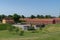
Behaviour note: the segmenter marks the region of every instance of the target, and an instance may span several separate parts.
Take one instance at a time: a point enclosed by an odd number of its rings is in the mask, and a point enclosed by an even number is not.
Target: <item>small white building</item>
[[[29,24],[15,24],[12,26],[18,27],[23,29],[21,30],[28,30],[29,26],[30,27],[32,26]],[[31,25],[35,28],[33,29],[37,29],[39,28],[35,25]]]
[[[23,24],[25,25],[19,24],[15,24],[12,26],[18,27],[23,29],[21,30],[27,30],[27,27],[31,26],[28,24]]]

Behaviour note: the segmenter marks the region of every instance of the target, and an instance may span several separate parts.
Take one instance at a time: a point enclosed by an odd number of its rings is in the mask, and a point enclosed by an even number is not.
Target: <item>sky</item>
[[[46,15],[59,16],[60,14],[60,0],[0,0],[0,16],[2,14],[9,15],[13,15],[15,13],[19,14],[17,15],[21,15],[28,16],[35,15],[35,16],[39,14],[40,15]]]

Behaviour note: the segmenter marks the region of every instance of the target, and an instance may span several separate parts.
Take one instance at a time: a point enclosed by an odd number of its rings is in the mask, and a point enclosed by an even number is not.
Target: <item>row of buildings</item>
[[[33,18],[35,19],[27,18],[21,18],[18,20],[22,21],[20,20],[25,21],[21,23],[30,24],[53,24],[60,23],[60,18],[53,18],[47,19],[43,19]],[[15,23],[13,19],[11,18],[4,18],[2,21],[2,23],[5,23],[3,24],[8,23]]]
[[[60,22],[60,18],[53,18],[47,19],[43,19],[33,18],[35,19],[27,18],[21,18],[18,20],[22,21],[23,21],[23,22],[15,24],[14,20],[11,18],[4,18],[2,21],[3,24],[9,23],[14,25],[12,26],[18,27],[23,29],[21,30],[26,30],[30,29],[31,25],[35,28],[33,29],[37,29],[41,27],[42,27],[43,23],[44,25],[49,24],[59,24]]]
[[[18,27],[19,27],[23,29],[24,30],[29,30],[31,26],[35,28],[33,29],[38,29],[42,27],[43,27],[44,29],[45,25],[50,24],[59,24],[60,22],[60,18],[55,18],[47,19],[43,19],[33,18],[35,19],[27,18],[21,18],[18,20],[23,21],[21,24],[16,24],[13,26]]]
[[[22,20],[25,21],[26,24],[55,24],[60,23],[60,18],[55,18],[43,19],[33,18],[35,19],[27,18],[22,18],[18,20]]]

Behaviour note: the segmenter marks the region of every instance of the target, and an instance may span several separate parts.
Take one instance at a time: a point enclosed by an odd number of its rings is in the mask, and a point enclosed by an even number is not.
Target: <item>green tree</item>
[[[0,22],[1,20],[1,14],[0,16]]]
[[[41,18],[41,16],[39,15],[37,15],[37,18]]]
[[[21,16],[15,13],[13,16],[13,18],[16,23],[19,22],[19,19]]]
[[[22,14],[21,18],[25,18],[24,14],[23,16]]]
[[[45,15],[45,18],[52,18],[52,16],[50,15]]]
[[[1,19],[8,17],[6,15],[2,14],[1,16],[0,14],[1,21],[3,20]]]
[[[13,16],[12,15],[8,15],[9,18],[13,18]]]
[[[6,15],[2,14],[1,17],[3,18],[8,17]]]
[[[33,16],[35,15],[31,15],[30,19],[31,17],[32,19],[37,17]]]
[[[44,16],[42,15],[39,17],[44,18]]]
[[[60,18],[60,15],[57,17]]]

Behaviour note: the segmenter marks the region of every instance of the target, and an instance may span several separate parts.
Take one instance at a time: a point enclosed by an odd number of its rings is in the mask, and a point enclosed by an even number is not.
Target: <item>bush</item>
[[[42,24],[40,28],[41,31],[45,26],[45,24]]]
[[[20,31],[20,34],[18,35],[23,36],[24,35],[24,31]]]
[[[35,30],[35,28],[33,27],[28,27],[28,30]]]
[[[8,27],[9,32],[10,31],[13,31],[13,27]]]
[[[19,28],[16,28],[16,32],[19,32]]]
[[[13,31],[15,28],[15,27],[11,25],[7,27],[8,32],[9,31]]]
[[[36,30],[32,30],[32,33],[37,33],[37,31]]]
[[[10,27],[12,26],[9,24],[0,24],[0,30],[6,30]]]

